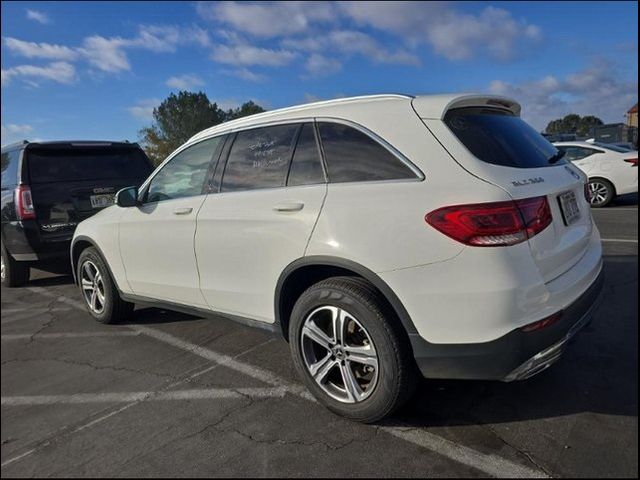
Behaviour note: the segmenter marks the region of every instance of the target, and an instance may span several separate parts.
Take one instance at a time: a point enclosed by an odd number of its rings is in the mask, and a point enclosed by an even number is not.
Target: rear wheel
[[[607,180],[600,178],[594,178],[589,180],[590,203],[592,207],[597,208],[603,207],[609,204],[615,196],[615,190],[612,184]]]
[[[337,277],[317,283],[304,292],[296,303],[292,312],[289,333],[290,343],[295,366],[307,386],[317,399],[333,412],[351,419],[367,423],[376,421],[392,413],[410,398],[416,382],[416,368],[406,336],[379,292],[363,279],[351,277]]]
[[[79,286],[88,311],[98,322],[108,324],[119,322],[129,317],[133,310],[134,304],[122,300],[108,269],[105,262],[95,248],[91,247],[86,249],[81,253],[77,266],[77,277]]]
[[[3,286],[11,288],[21,286],[29,280],[30,272],[30,267],[24,263],[15,261],[2,245],[1,250],[1,281]]]

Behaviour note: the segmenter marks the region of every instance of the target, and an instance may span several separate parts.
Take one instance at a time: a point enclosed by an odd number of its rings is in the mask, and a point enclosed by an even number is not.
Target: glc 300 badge
[[[512,181],[512,185],[517,187],[521,186],[532,185],[545,182],[544,178],[540,177],[536,177],[534,178],[524,179],[520,180]]]

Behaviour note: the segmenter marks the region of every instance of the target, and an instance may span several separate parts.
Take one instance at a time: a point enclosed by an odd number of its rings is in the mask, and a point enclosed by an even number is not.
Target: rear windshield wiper
[[[548,157],[548,162],[549,164],[553,164],[557,162],[563,158],[565,156],[566,152],[562,150],[558,150],[558,152],[550,157],[549,159]]]

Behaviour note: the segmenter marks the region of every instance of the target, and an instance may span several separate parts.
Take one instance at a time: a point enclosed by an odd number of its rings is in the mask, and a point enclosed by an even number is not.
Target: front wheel
[[[615,190],[612,184],[607,180],[600,178],[594,178],[589,180],[590,203],[592,207],[597,208],[603,207],[609,204],[615,196]]]
[[[414,389],[416,378],[416,368],[406,336],[379,292],[363,279],[352,277],[336,277],[317,283],[304,292],[295,304],[291,317],[289,335],[294,363],[299,374],[313,395],[330,410],[344,417],[367,423],[379,420],[389,415],[409,399]]]
[[[121,299],[117,288],[103,259],[95,248],[91,247],[86,249],[81,253],[77,266],[77,274],[78,284],[89,313],[100,323],[109,324],[118,322],[127,319],[133,310],[134,305]]]

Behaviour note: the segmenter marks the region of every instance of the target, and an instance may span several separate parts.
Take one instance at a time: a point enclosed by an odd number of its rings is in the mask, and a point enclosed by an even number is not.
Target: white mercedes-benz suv
[[[409,397],[420,373],[428,378],[518,380],[540,372],[558,359],[569,339],[590,320],[602,287],[601,241],[585,197],[586,176],[562,158],[562,153],[519,118],[520,106],[512,99],[480,95],[427,96],[381,95],[328,101],[268,112],[225,123],[198,133],[166,159],[140,187],[120,190],[115,204],[78,225],[71,247],[73,270],[90,314],[100,322],[112,324],[132,314],[134,303],[227,318],[276,331],[289,342],[294,363],[308,389],[333,412],[370,423],[391,413]]]

